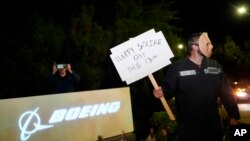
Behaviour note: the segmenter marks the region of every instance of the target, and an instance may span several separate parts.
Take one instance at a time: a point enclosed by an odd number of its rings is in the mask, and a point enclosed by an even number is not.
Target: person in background
[[[230,125],[237,125],[240,118],[239,110],[236,101],[221,65],[215,60],[209,59],[212,54],[213,46],[206,32],[199,33],[196,33],[191,35],[188,40],[188,48],[190,55],[171,64],[165,77],[163,83],[159,88],[153,90],[153,95],[157,98],[164,96],[168,99],[175,97],[176,113],[176,117],[178,125],[179,139],[181,141],[223,141],[223,130],[217,102],[219,98],[227,112],[230,119]]]
[[[52,88],[52,93],[59,93],[74,92],[75,90],[75,85],[80,82],[80,78],[78,74],[72,70],[71,64],[58,64],[54,63],[52,68],[52,72],[49,76],[49,83]]]
[[[151,129],[150,127],[150,132],[147,138],[146,137],[146,141],[156,141],[155,136],[155,132],[153,126]]]

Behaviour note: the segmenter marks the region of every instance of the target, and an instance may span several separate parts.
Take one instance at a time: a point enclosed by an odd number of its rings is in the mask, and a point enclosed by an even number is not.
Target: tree
[[[110,45],[110,35],[109,31],[105,30],[94,21],[93,20],[94,10],[94,6],[83,6],[81,13],[73,18],[71,22],[71,27],[69,33],[69,39],[70,39],[67,51],[72,56],[69,56],[70,60],[76,64],[78,70],[79,70],[82,77],[82,89],[98,89],[100,86],[104,76],[105,76],[105,67],[104,61],[108,56]]]
[[[46,82],[46,78],[49,72],[51,72],[52,57],[56,54],[60,53],[60,48],[65,38],[63,29],[58,25],[50,18],[38,17],[27,19],[26,18],[27,22],[20,24],[17,28],[21,31],[16,33],[15,29],[9,30],[8,36],[11,36],[11,44],[8,44],[8,48],[11,49],[11,55],[6,55],[5,63],[6,70],[6,74],[11,74],[5,79],[7,85],[4,89],[3,93],[5,93],[6,98],[15,97],[19,97],[36,95],[45,94],[47,93]],[[13,23],[9,23],[10,25]]]
[[[214,48],[213,55],[212,57],[219,61],[222,65],[227,75],[229,75],[229,78],[235,80],[245,79],[245,78],[249,76],[250,63],[249,62],[250,53],[248,52],[250,51],[249,44],[250,46],[249,41],[245,41],[244,45],[238,46],[230,36],[228,36],[225,38],[225,42],[223,44],[219,44],[219,43],[214,44]]]
[[[224,47],[225,53],[224,51],[226,58],[227,56],[230,60],[238,62],[237,61],[239,60],[241,53],[240,47],[235,44],[235,43],[229,35],[227,38],[226,36]]]
[[[238,59],[239,66],[240,64],[242,71],[243,69],[243,75],[244,75],[243,77],[249,76],[250,66],[250,39],[249,41],[245,41],[243,46],[241,50],[242,50],[242,53],[239,60]]]

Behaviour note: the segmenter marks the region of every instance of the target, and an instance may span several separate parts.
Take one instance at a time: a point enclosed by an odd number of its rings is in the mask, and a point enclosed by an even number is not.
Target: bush
[[[164,111],[160,111],[162,112],[154,112],[154,113],[150,119],[151,126],[154,128],[155,133],[155,137],[156,141],[177,141],[178,137],[176,133],[177,133],[177,125],[176,121],[174,121],[170,120],[166,112]]]

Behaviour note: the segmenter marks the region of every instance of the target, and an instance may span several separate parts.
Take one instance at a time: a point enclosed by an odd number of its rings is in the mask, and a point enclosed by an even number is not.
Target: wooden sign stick
[[[169,117],[171,120],[175,120],[175,117],[172,112],[164,96],[163,96],[161,97],[160,98],[160,99],[166,111],[169,116]],[[154,89],[158,89],[159,87],[153,75],[151,74],[148,75],[148,76],[150,80],[154,87]]]

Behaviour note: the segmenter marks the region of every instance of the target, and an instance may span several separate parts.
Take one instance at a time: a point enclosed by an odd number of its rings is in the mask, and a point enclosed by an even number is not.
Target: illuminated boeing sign
[[[118,112],[119,109],[121,104],[119,101],[114,101],[116,102],[112,102],[104,104],[105,103],[100,104],[88,105],[81,107],[73,107],[68,110],[66,109],[59,109],[54,111],[49,121],[49,124],[58,123],[63,121],[64,120],[66,121],[79,119],[83,118],[96,116]],[[21,141],[25,141],[29,139],[30,136],[39,130],[41,130],[49,128],[54,127],[54,125],[41,125],[41,121],[40,117],[37,113],[37,112],[39,108],[37,108],[33,111],[29,111],[25,112],[20,116],[19,121],[19,127],[21,131],[20,137]]]
[[[65,141],[72,140],[76,141],[89,140],[96,140],[99,135],[105,138],[109,138],[115,136],[120,135],[122,130],[126,133],[134,132],[130,95],[128,86],[125,88],[108,89],[100,90],[79,92],[40,96],[0,100],[0,114],[1,112],[0,121],[1,124],[0,129],[0,141],[33,141],[56,140]],[[113,124],[114,121],[119,121],[119,124]],[[113,126],[106,126],[111,125]]]

